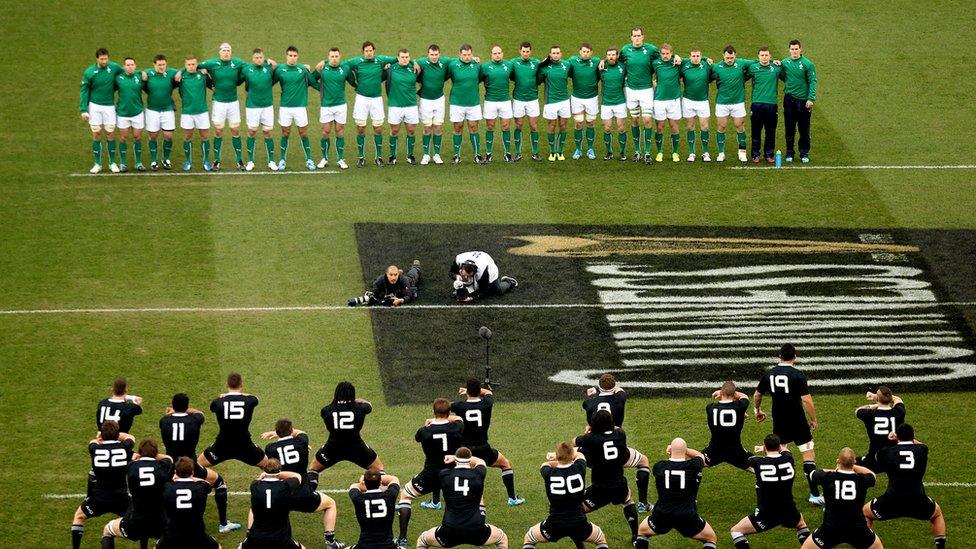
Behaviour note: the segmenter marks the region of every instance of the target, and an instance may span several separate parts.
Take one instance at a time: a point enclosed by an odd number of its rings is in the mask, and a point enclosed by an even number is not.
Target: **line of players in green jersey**
[[[564,59],[562,48],[553,45],[544,59],[534,57],[530,42],[521,43],[518,56],[506,59],[501,46],[493,46],[486,61],[474,55],[471,45],[462,45],[456,58],[444,56],[437,45],[430,45],[424,57],[414,57],[404,48],[392,56],[378,54],[372,41],[362,43],[362,55],[346,60],[335,47],[315,67],[299,62],[298,48],[288,47],[283,63],[267,58],[261,49],[254,49],[249,62],[234,56],[230,44],[220,44],[217,57],[201,61],[187,55],[180,70],[169,67],[165,55],[156,55],[150,68],[139,69],[131,57],[118,66],[103,47],[96,52],[96,62],[85,70],[81,85],[80,113],[92,130],[93,174],[103,170],[102,136],[106,142],[109,168],[113,173],[148,169],[143,163],[142,132],[149,132],[149,170],[170,170],[176,119],[175,91],[180,96],[180,127],[183,132],[183,171],[193,170],[193,135],[198,132],[203,170],[221,170],[224,129],[229,129],[238,170],[253,171],[258,132],[263,136],[269,170],[284,171],[292,126],[297,127],[308,171],[327,167],[332,153],[337,166],[345,170],[345,127],[348,112],[347,87],[355,91],[351,117],[355,123],[358,167],[366,165],[367,126],[371,126],[375,165],[397,164],[401,129],[404,133],[407,164],[444,164],[441,153],[445,117],[452,124],[452,163],[460,163],[465,126],[478,165],[494,160],[496,130],[500,130],[505,162],[522,161],[523,139],[528,132],[531,159],[541,161],[539,116],[546,121],[549,161],[564,161],[568,126],[573,119],[575,159],[595,159],[596,121],[602,120],[604,160],[663,162],[665,151],[664,128],[669,127],[671,160],[680,162],[680,121],[684,118],[689,162],[712,160],[709,149],[710,86],[715,81],[716,161],[723,162],[726,155],[725,131],[730,117],[736,132],[739,161],[748,162],[745,133],[746,82],[751,81],[752,160],[773,162],[780,85],[783,81],[787,160],[809,161],[809,125],[818,86],[814,64],[803,55],[799,40],[790,41],[788,58],[772,61],[769,48],[760,48],[757,59],[741,59],[733,46],[726,46],[719,61],[706,57],[695,47],[684,60],[667,44],[645,43],[642,28],[633,28],[628,45],[608,48],[602,58],[595,57],[593,45],[583,42],[577,54]],[[321,159],[315,162],[308,135],[309,88],[317,90],[320,98]],[[279,86],[277,123],[282,132],[276,149],[272,134],[275,123],[274,86]],[[244,85],[246,141],[242,140],[239,88]],[[416,133],[421,127],[421,159],[416,159]],[[384,124],[389,126],[386,161],[383,154]],[[632,138],[628,155],[627,120]],[[794,146],[797,129],[800,135],[798,151]]]

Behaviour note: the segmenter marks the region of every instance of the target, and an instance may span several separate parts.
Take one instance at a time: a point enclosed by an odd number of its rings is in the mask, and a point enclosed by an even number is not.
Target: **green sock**
[[[593,149],[594,144],[595,140],[595,127],[587,127],[585,131],[586,138],[587,144],[587,149]]]
[[[716,135],[718,152],[721,154],[725,152],[725,146],[726,136],[724,132],[718,132]]]
[[[494,137],[494,131],[490,130],[486,130],[485,142],[486,144],[486,153],[491,154],[493,153]]]
[[[280,159],[286,161],[287,156],[287,152],[289,144],[290,136],[286,135],[282,135],[279,143]]]
[[[408,135],[406,141],[406,152],[408,157],[414,157],[414,152],[416,139],[415,135]]]
[[[671,133],[671,139],[672,153],[678,153],[680,144],[680,133]]]
[[[203,162],[207,162],[209,158],[210,144],[209,140],[203,139],[201,141],[202,154],[202,158]]]
[[[149,149],[151,158],[151,162],[158,162],[158,141],[154,139],[149,139]]]
[[[192,162],[192,142],[188,140],[183,142],[184,162]]]
[[[566,131],[560,131],[557,137],[557,149],[559,154],[563,154],[566,141],[567,133]]]
[[[531,146],[532,154],[535,155],[539,153],[539,131],[530,131],[530,142]]]
[[[662,132],[654,132],[654,139],[657,150],[659,153],[663,153],[663,137],[664,137]]]
[[[431,134],[422,134],[422,143],[423,155],[428,155],[429,157],[430,152]]]
[[[242,144],[240,135],[236,136],[232,136],[232,145],[234,149],[235,153],[236,161],[241,162],[243,161],[241,144]]]
[[[327,137],[322,137],[320,140],[320,147],[323,159],[328,160],[329,155],[330,141]]]
[[[274,153],[275,149],[274,145],[273,138],[267,137],[264,140],[265,145],[269,163],[273,163],[275,159],[275,155]]]
[[[381,158],[382,144],[383,138],[382,134],[375,134],[375,132],[373,136],[374,146],[375,158]]]
[[[102,145],[100,140],[92,140],[92,150],[95,164],[101,164],[102,154]]]
[[[641,134],[639,125],[634,124],[631,128],[632,142],[633,140],[635,153],[639,154],[642,152],[641,143]]]
[[[389,155],[393,157],[397,157],[397,152],[398,136],[390,135],[389,140]]]
[[[133,144],[134,150],[134,164],[137,165],[142,164],[142,143],[140,139]]]
[[[620,154],[623,155],[625,154],[627,135],[626,131],[618,132],[618,141],[620,149]]]
[[[652,128],[644,128],[643,135],[643,141],[644,141],[642,150],[645,155],[648,155],[652,153],[651,145],[653,132]]]
[[[574,142],[577,150],[583,150],[583,132],[582,128],[575,128],[573,133],[574,137]]]
[[[454,133],[452,137],[453,148],[454,156],[459,156],[462,142],[462,135],[459,133]]]
[[[514,140],[515,152],[520,155],[522,148],[522,129],[517,127],[514,131]]]
[[[301,141],[306,161],[312,160],[312,155],[310,145],[310,140],[308,136],[301,136]]]
[[[550,131],[547,135],[547,139],[549,147],[550,154],[555,154],[556,149],[555,144],[556,138],[556,134]]]
[[[607,154],[612,154],[612,133],[604,131],[603,136],[603,140]]]
[[[707,153],[709,147],[708,142],[709,144],[709,131],[707,130],[700,131],[700,136],[702,148],[702,153]]]
[[[510,131],[504,130],[502,132],[502,137],[504,153],[510,154],[511,150],[511,138]]]
[[[438,155],[440,154],[442,143],[443,138],[442,134],[434,134],[432,138],[433,144],[433,152]]]
[[[112,163],[116,163],[116,143],[113,139],[109,141],[107,141],[107,145],[109,162]]]
[[[695,134],[694,130],[686,130],[686,138],[689,148],[690,154],[696,154]]]
[[[214,162],[221,162],[221,153],[222,149],[223,137],[213,137]]]
[[[164,161],[166,160],[170,160],[172,149],[173,147],[173,143],[172,139],[165,139],[164,137],[163,144],[163,157]]]
[[[358,158],[365,158],[365,135],[357,134],[356,140],[358,152]]]
[[[254,136],[248,136],[246,142],[247,152],[247,156],[250,162],[254,162],[254,151],[256,139]]]
[[[469,133],[469,139],[471,143],[474,150],[476,156],[481,156],[481,148],[480,133],[474,132],[476,133]]]
[[[737,132],[737,136],[738,146],[741,150],[746,148],[746,136],[745,132]]]
[[[335,141],[336,141],[336,154],[337,160],[343,159],[344,151],[344,137],[338,136]]]
[[[127,142],[124,141],[120,143],[119,148],[120,160],[122,165],[127,165],[127,158],[128,146]]]

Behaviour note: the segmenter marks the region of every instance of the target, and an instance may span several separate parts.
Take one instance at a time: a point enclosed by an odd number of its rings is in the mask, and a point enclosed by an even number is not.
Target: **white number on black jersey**
[[[776,393],[777,387],[782,389],[784,393],[789,393],[788,377],[784,375],[769,375],[770,387],[770,391]]]
[[[106,468],[110,467],[114,468],[127,466],[127,451],[123,448],[100,448],[95,450],[95,454],[93,460],[93,467]]]
[[[686,485],[686,476],[685,471],[681,470],[665,470],[665,489],[671,489],[671,477],[674,476],[679,479],[679,485],[678,489],[684,490]]]
[[[619,451],[615,445],[614,447],[614,441],[605,441],[603,445],[604,456],[607,461],[611,461],[619,457]]]
[[[905,462],[899,463],[899,469],[914,469],[915,465],[915,456],[913,452],[909,451],[899,451],[899,456],[903,457]]]
[[[857,495],[855,482],[851,480],[835,480],[834,484],[835,486],[835,499],[839,500],[850,501],[855,500]]]
[[[300,459],[300,455],[297,449],[294,445],[285,446],[276,448],[279,458],[280,464],[287,465],[298,463]]]
[[[597,405],[596,410],[599,411],[604,411],[611,412],[611,408],[608,402],[599,402]]]
[[[476,409],[470,409],[465,411],[465,415],[464,417],[465,421],[471,423],[475,424],[479,427],[483,426],[482,418],[482,414],[480,410]]]
[[[466,497],[470,491],[469,487],[469,483],[468,479],[464,479],[462,484],[462,479],[459,477],[455,477],[454,486],[454,491],[462,494]]]
[[[185,441],[185,424],[181,423],[173,423],[172,426],[172,437],[171,437],[173,441]]]
[[[367,518],[383,518],[387,516],[388,512],[388,508],[385,500],[380,499],[374,500],[375,499],[364,500],[365,506],[365,514]]]
[[[549,477],[549,490],[552,495],[564,495],[568,493],[572,494],[581,492],[584,488],[584,481],[581,474],[575,474],[567,477],[553,476]]]
[[[793,465],[789,463],[782,463],[778,465],[772,464],[766,464],[760,465],[760,479],[764,482],[770,482],[787,481],[794,478],[795,473]]]
[[[431,437],[436,440],[440,440],[442,443],[442,450],[447,453],[448,447],[447,434],[442,433],[440,434],[435,434]]]
[[[99,416],[100,418],[99,423],[103,423],[106,421],[114,421],[119,422],[121,417],[121,410],[114,410],[110,407],[106,406],[101,406]]]
[[[737,418],[736,411],[731,409],[724,409],[712,408],[712,422],[713,426],[726,427],[735,427],[737,424]]]
[[[244,418],[245,413],[244,402],[240,401],[223,401],[224,420],[239,420]]]
[[[351,411],[341,411],[339,412],[332,412],[333,420],[333,428],[339,430],[351,430],[355,428],[353,424],[355,417],[354,413]]]
[[[887,435],[896,430],[896,419],[893,417],[874,417],[874,435]]]
[[[176,509],[192,509],[192,491],[188,489],[176,489]]]
[[[143,467],[139,469],[139,485],[143,487],[155,485],[155,480],[154,469],[149,467]]]

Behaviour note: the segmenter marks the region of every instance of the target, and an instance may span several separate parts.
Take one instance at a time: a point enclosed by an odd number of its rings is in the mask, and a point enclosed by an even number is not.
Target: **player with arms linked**
[[[367,415],[372,412],[372,406],[368,401],[356,398],[356,390],[352,383],[344,381],[336,385],[333,401],[322,409],[320,414],[330,434],[326,442],[318,451],[308,473],[309,479],[313,486],[317,486],[319,474],[322,470],[329,468],[342,461],[349,461],[364,469],[384,470],[382,463],[373,449],[364,442],[360,434]]]
[[[867,490],[875,485],[876,481],[875,473],[866,468],[855,464],[855,454],[853,450],[845,447],[840,452],[836,462],[838,468],[829,470],[815,470],[808,475],[811,482],[824,488],[824,521],[803,543],[802,549],[830,548],[846,543],[857,549],[882,549],[883,545],[878,537],[869,527],[863,514],[863,508]]]

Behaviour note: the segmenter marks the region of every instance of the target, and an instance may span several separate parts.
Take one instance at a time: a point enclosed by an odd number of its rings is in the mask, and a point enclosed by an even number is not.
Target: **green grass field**
[[[749,53],[768,43],[777,59],[786,55],[787,40],[798,36],[818,69],[821,91],[813,118],[813,166],[970,166],[975,118],[965,69],[976,33],[976,14],[965,1],[875,3],[863,1],[806,3],[784,11],[743,1],[626,9],[615,3],[403,3],[382,9],[360,4],[293,2],[241,6],[234,2],[186,2],[161,13],[154,4],[115,2],[20,3],[6,6],[0,27],[5,53],[0,65],[0,324],[0,518],[0,547],[68,547],[70,519],[81,498],[53,499],[45,495],[83,493],[95,404],[107,394],[112,379],[123,374],[146,404],[132,434],[157,437],[156,423],[174,392],[186,391],[194,405],[204,408],[232,369],[244,373],[247,390],[261,397],[251,432],[270,430],[278,417],[288,416],[320,446],[326,434],[317,411],[330,400],[335,382],[349,378],[376,407],[363,432],[391,472],[405,481],[418,471],[423,457],[412,435],[428,414],[427,405],[385,406],[369,311],[358,310],[8,314],[12,311],[85,308],[205,308],[341,305],[364,286],[354,223],[666,225],[732,227],[976,229],[976,169],[734,170],[722,165],[579,162],[376,168],[289,176],[71,177],[91,167],[89,130],[78,118],[78,82],[96,47],[106,46],[116,59],[132,54],[142,67],[160,50],[175,60],[189,53],[209,58],[222,40],[232,42],[239,57],[258,46],[280,59],[290,43],[300,47],[303,62],[314,64],[334,44],[349,56],[368,38],[385,54],[404,46],[417,53],[433,40],[451,55],[461,42],[471,42],[479,56],[497,42],[511,55],[525,38],[541,49],[554,42],[571,51],[585,39],[599,51],[625,43],[631,26],[642,24],[651,43],[671,42],[682,56],[695,44],[714,57],[728,42]],[[488,519],[505,530],[517,548],[527,527],[546,517],[545,497],[536,467],[555,444],[582,431],[583,418],[577,402],[551,401],[541,389],[535,403],[510,403],[500,391],[491,440],[515,463],[519,491],[529,503],[508,509],[497,470],[488,473]],[[928,482],[965,484],[928,488],[947,514],[950,545],[965,547],[976,534],[973,500],[976,431],[968,405],[971,392],[921,393],[907,385],[894,388],[907,401],[909,420],[931,448]],[[658,460],[671,437],[684,436],[696,449],[708,442],[701,398],[634,398],[629,404],[627,428],[631,444]],[[755,506],[751,476],[724,466],[706,473],[698,504],[719,535],[720,546],[731,547],[727,530]],[[841,446],[867,447],[863,428],[853,415],[864,394],[819,395],[818,465],[829,467]],[[886,547],[930,547],[927,523],[896,521],[877,526]],[[591,517],[610,534],[611,547],[625,547],[629,533],[618,509],[603,509]],[[320,543],[320,517],[294,514],[295,537],[312,548]],[[344,489],[359,476],[353,465],[344,463],[322,476],[322,488]],[[235,463],[219,467],[233,491],[245,490],[257,471]],[[359,533],[347,498],[340,493],[339,539],[352,543]],[[777,531],[752,538],[753,547],[792,547],[793,532]],[[439,522],[440,514],[414,506],[411,536]],[[87,522],[84,547],[96,547],[106,516]],[[747,445],[759,442],[769,427],[750,422],[742,436]],[[697,546],[672,534],[651,542],[652,548]],[[246,497],[231,497],[231,518],[243,523],[247,513]],[[823,512],[802,502],[808,524],[819,526]],[[459,365],[457,379],[442,380],[447,395],[471,370]],[[960,306],[971,331],[976,328],[976,306]],[[215,422],[209,414],[200,449],[213,440]],[[291,144],[290,169],[300,169],[301,147]],[[224,547],[235,547],[241,532],[218,536]],[[439,311],[416,313],[414,330]],[[347,161],[354,157],[353,131],[348,132]],[[210,503],[208,524],[215,530],[216,513]],[[313,150],[317,154],[318,129],[311,129]],[[972,265],[973,253],[954,260]],[[173,161],[182,157],[178,138]]]

